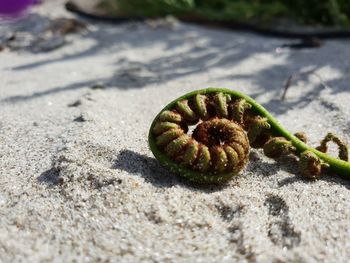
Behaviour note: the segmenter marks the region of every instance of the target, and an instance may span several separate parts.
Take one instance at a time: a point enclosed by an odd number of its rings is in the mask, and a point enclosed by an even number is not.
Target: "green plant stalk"
[[[240,92],[228,89],[220,88],[206,88],[208,89],[197,90],[186,94],[168,104],[160,113],[173,107],[177,101],[189,98],[197,94],[206,94],[218,92],[222,92],[230,95],[237,99],[242,98],[252,105],[252,109],[259,115],[266,118],[271,126],[271,129],[276,135],[284,137],[291,142],[299,154],[305,151],[310,151],[314,153],[323,161],[328,164],[330,169],[334,172],[339,175],[345,176],[350,178],[350,163],[330,156],[311,147],[306,144],[293,135],[280,124],[278,122],[263,106],[250,97]],[[161,152],[158,148],[152,134],[152,131],[159,114],[153,122],[151,126],[148,139],[149,141],[150,149],[158,160],[172,171],[178,173],[192,181],[201,182],[207,182],[211,180],[206,174],[191,170],[185,167],[182,167]],[[222,177],[221,181],[225,181],[232,177],[232,174],[225,174],[220,176]],[[212,177],[212,182],[216,182],[215,177]]]

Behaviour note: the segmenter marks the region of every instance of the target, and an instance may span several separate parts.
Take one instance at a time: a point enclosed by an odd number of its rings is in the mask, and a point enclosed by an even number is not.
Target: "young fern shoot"
[[[209,88],[191,92],[171,102],[156,116],[150,128],[149,135],[149,142],[150,148],[158,161],[172,171],[192,181],[202,183],[219,183],[227,181],[242,170],[248,162],[250,147],[263,148],[265,155],[271,158],[277,158],[284,154],[292,154],[298,157],[301,174],[307,178],[313,179],[318,178],[324,169],[329,169],[338,174],[350,177],[350,164],[348,160],[348,147],[333,134],[329,134],[321,141],[321,145],[317,149],[307,146],[305,133],[298,133],[293,135],[280,125],[274,117],[262,106],[248,96],[239,92],[227,89],[217,88]],[[330,141],[337,143],[339,150],[339,159],[326,155],[327,145]],[[189,132],[190,125],[195,127],[191,135]]]

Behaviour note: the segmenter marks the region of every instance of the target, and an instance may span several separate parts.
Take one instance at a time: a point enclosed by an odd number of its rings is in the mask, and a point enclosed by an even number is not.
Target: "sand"
[[[74,17],[63,9],[61,1],[52,1],[35,8],[27,18],[16,24],[0,26],[0,37],[16,30],[24,40],[15,42],[0,54],[0,262],[347,262],[350,255],[350,181],[328,173],[318,181],[310,182],[302,179],[295,163],[268,159],[260,150],[252,150],[249,163],[245,170],[226,185],[205,187],[191,184],[169,172],[156,161],[148,148],[147,137],[149,126],[156,114],[170,101],[189,91],[212,86],[229,88],[246,93],[262,104],[291,132],[305,131],[314,147],[327,132],[334,132],[346,141],[350,141],[349,40],[328,40],[321,48],[296,50],[278,48],[291,40],[267,38],[253,34],[213,29],[165,20],[116,25],[87,21],[87,29],[53,40],[48,44],[39,39],[47,23],[58,17]],[[291,74],[312,68],[323,80],[311,75],[293,81],[285,101],[280,100],[285,81]]]

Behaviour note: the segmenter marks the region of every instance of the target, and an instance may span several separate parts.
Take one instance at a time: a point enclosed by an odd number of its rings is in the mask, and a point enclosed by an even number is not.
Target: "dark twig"
[[[284,101],[286,97],[288,91],[293,81],[309,75],[313,75],[314,76],[319,80],[321,85],[326,89],[329,88],[329,87],[318,73],[316,73],[316,72],[318,68],[313,68],[313,69],[302,71],[297,72],[290,75],[285,82],[283,92],[281,98],[282,101]]]

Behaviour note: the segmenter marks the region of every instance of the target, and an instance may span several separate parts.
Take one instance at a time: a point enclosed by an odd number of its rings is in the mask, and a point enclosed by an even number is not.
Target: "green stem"
[[[266,117],[274,132],[281,136],[285,137],[286,139],[290,140],[299,153],[306,151],[306,150],[311,151],[316,154],[319,158],[329,165],[331,170],[340,175],[350,177],[350,163],[330,156],[311,147],[304,143],[284,128],[265,108],[250,97],[242,93],[235,91],[227,89],[219,88],[206,88],[208,89],[199,90],[189,93],[183,96],[184,99],[192,96],[198,93],[204,94],[209,93],[217,92],[221,92],[229,94],[237,98],[242,98],[252,105],[254,111],[263,117]]]

